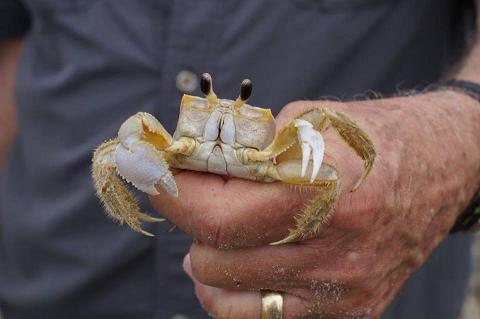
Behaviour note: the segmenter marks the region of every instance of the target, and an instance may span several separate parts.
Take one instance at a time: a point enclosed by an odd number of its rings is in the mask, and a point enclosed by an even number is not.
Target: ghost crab
[[[328,216],[338,198],[340,181],[336,169],[331,165],[323,162],[324,141],[320,132],[331,125],[364,162],[364,170],[352,190],[357,188],[371,170],[376,154],[369,136],[343,114],[327,108],[310,110],[289,122],[275,135],[275,121],[269,109],[259,108],[246,104],[252,92],[252,83],[248,79],[242,82],[239,96],[235,101],[218,98],[214,92],[210,75],[202,74],[201,89],[206,98],[183,95],[177,127],[173,137],[167,132],[156,118],[147,113],[138,113],[132,116],[121,125],[117,137],[100,145],[94,153],[92,171],[97,194],[109,215],[121,223],[125,223],[138,232],[153,236],[141,228],[141,222],[159,222],[164,219],[155,218],[141,212],[138,203],[120,179],[118,174],[138,189],[152,195],[159,194],[154,185],[160,185],[172,196],[178,196],[177,185],[168,167],[208,172],[263,182],[279,181],[303,187],[319,187],[324,188],[296,220],[296,227],[291,229],[287,237],[273,244],[283,244],[313,235]]]

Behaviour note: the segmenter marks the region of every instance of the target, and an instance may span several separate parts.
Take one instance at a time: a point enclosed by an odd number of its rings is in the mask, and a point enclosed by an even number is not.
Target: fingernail
[[[193,280],[192,270],[191,266],[190,255],[188,254],[184,257],[183,262],[183,268],[184,270],[190,278],[191,279]]]

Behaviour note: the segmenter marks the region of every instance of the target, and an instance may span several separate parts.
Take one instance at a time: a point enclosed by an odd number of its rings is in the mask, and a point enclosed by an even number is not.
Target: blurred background
[[[476,242],[474,248],[475,262],[475,266],[476,270],[471,280],[470,287],[469,295],[465,303],[462,315],[461,315],[460,319],[476,319],[480,318],[480,234],[476,234]]]

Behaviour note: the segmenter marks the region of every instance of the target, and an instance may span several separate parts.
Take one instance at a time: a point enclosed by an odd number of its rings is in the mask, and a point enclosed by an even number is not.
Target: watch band
[[[459,217],[450,232],[451,233],[455,233],[461,231],[469,231],[478,230],[480,227],[480,190],[478,190],[466,209]],[[480,102],[480,84],[468,81],[452,79],[441,83],[433,87],[437,90],[453,90],[467,95]]]
[[[449,80],[441,82],[434,86],[434,88],[442,90],[448,89],[462,93],[467,95],[480,102],[480,84],[468,81],[463,80],[459,80],[453,79],[454,80]]]

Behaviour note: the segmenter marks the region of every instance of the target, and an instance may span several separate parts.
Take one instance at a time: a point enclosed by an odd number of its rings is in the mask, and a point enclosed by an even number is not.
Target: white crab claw
[[[302,144],[301,142],[302,154],[302,159],[301,176],[302,178],[305,177],[306,172],[308,165],[309,160],[311,151],[311,149],[308,143],[303,142]]]
[[[312,156],[312,171],[310,179],[310,183],[313,183],[317,176],[321,166],[323,160],[324,152],[324,141],[322,135],[318,131],[314,129],[312,124],[305,120],[299,119],[295,119],[295,126],[298,128],[297,132],[298,138],[302,148],[302,158],[301,177],[305,176],[308,165],[310,158],[310,153]]]
[[[178,190],[172,174],[169,170],[167,162],[163,158],[162,154],[151,145],[145,142],[140,142],[131,143],[129,149],[120,143],[117,147],[115,157],[118,173],[126,180],[131,183],[138,189],[151,195],[155,195],[160,194],[155,187],[155,183],[160,183],[161,186],[166,189],[169,194],[175,197],[178,197]]]

